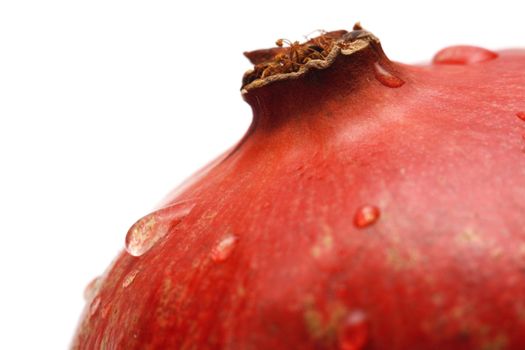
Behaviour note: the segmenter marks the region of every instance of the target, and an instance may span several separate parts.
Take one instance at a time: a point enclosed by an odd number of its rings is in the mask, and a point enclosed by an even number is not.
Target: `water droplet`
[[[404,81],[387,70],[377,62],[374,65],[374,70],[375,76],[378,81],[385,86],[392,88],[396,88],[401,87],[405,83]]]
[[[216,262],[221,262],[226,260],[230,256],[234,249],[238,240],[238,237],[232,234],[230,234],[225,237],[212,249],[211,254],[211,259]]]
[[[346,317],[341,326],[338,336],[339,350],[359,350],[364,349],[368,341],[369,333],[369,324],[367,314],[360,310],[354,310]]]
[[[90,317],[94,315],[97,311],[99,308],[101,301],[101,299],[98,295],[91,303],[89,309],[89,315]]]
[[[519,112],[515,114],[517,115],[516,116],[520,119],[524,121],[525,121],[525,112]]]
[[[380,215],[380,211],[378,207],[369,205],[366,205],[359,208],[356,213],[354,217],[354,224],[359,228],[363,228],[371,225],[375,223],[379,219]]]
[[[134,280],[138,274],[139,272],[139,270],[134,270],[132,271],[126,275],[122,283],[122,287],[125,288],[127,288]]]
[[[186,202],[180,202],[158,210],[138,220],[128,231],[125,242],[127,252],[134,256],[141,256],[152,248],[158,240],[165,236],[171,229],[177,225],[190,213],[194,206],[194,203],[185,201]]]
[[[93,298],[98,292],[100,288],[101,282],[101,277],[99,276],[94,278],[87,284],[87,285],[84,290],[83,294],[84,300],[88,301],[89,300]]]
[[[433,64],[444,64],[461,65],[465,65],[484,62],[492,60],[498,57],[498,54],[492,51],[483,48],[472,46],[452,46],[443,49],[436,54],[433,59]]]

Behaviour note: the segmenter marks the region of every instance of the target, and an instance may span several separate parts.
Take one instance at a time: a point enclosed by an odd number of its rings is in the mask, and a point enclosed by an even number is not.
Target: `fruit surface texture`
[[[357,25],[353,31],[327,32],[302,44],[279,40],[276,48],[245,53],[255,66],[243,78],[242,95],[253,109],[253,121],[243,140],[170,194],[156,210],[136,222],[127,233],[126,248],[101,277],[93,281],[86,290],[87,303],[72,345],[74,349],[286,349],[392,350],[421,349],[525,349],[525,49],[493,51],[471,46],[458,46],[442,49],[428,65],[408,65],[390,61],[383,52],[377,38]]]

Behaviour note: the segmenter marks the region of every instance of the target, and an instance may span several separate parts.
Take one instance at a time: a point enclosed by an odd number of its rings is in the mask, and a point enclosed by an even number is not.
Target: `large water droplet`
[[[87,284],[87,285],[84,290],[83,294],[84,300],[88,301],[89,300],[93,298],[98,292],[100,288],[101,282],[101,277],[99,276],[94,278]]]
[[[363,228],[371,225],[375,223],[379,219],[380,215],[380,211],[378,207],[369,205],[364,205],[358,209],[354,217],[354,222],[355,226],[359,228]]]
[[[360,310],[354,310],[347,315],[342,324],[338,336],[339,350],[361,350],[367,345],[369,334],[369,324],[367,314]]]
[[[139,272],[139,270],[134,270],[127,274],[123,280],[122,285],[123,288],[127,288],[128,286],[132,284]]]
[[[221,262],[226,260],[230,256],[234,249],[238,241],[238,237],[232,234],[229,234],[222,239],[212,250],[210,255],[212,260],[215,262]]]
[[[405,82],[401,79],[398,77],[394,75],[382,66],[377,62],[374,65],[374,73],[376,78],[379,82],[385,86],[392,88],[397,88],[402,86]]]
[[[128,231],[125,242],[127,252],[132,255],[137,257],[142,255],[151,249],[159,239],[165,236],[170,230],[181,222],[191,211],[195,204],[192,202],[184,201],[186,202],[180,202],[158,210],[138,220]]]
[[[519,112],[515,114],[517,115],[516,116],[520,119],[524,121],[525,121],[525,112]]]
[[[465,65],[484,62],[492,60],[498,57],[498,54],[492,51],[483,48],[472,46],[452,46],[443,49],[436,54],[433,59],[433,64],[440,64]]]

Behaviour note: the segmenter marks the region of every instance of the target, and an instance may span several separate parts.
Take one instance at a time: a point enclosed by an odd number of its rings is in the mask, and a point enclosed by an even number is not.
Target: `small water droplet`
[[[90,281],[85,288],[83,294],[84,300],[88,301],[89,300],[93,298],[98,292],[100,288],[101,282],[101,277],[97,276]]]
[[[91,303],[89,309],[89,315],[90,317],[94,315],[98,310],[101,302],[101,299],[98,295]]]
[[[362,350],[367,345],[369,334],[369,324],[367,314],[360,310],[354,310],[346,317],[342,324],[338,334],[339,350]]]
[[[133,256],[141,256],[152,248],[158,240],[165,236],[171,229],[177,225],[190,213],[194,206],[194,203],[185,201],[171,205],[153,212],[137,221],[128,231],[125,242],[127,252]]]
[[[212,249],[211,254],[211,259],[215,262],[221,262],[226,260],[230,256],[234,249],[238,240],[238,237],[232,234],[230,234],[225,237]]]
[[[371,225],[375,223],[379,219],[380,215],[380,211],[378,207],[369,205],[364,205],[358,209],[354,217],[354,222],[355,226],[359,228],[363,228]]]
[[[484,62],[492,60],[498,57],[498,54],[492,51],[483,48],[472,46],[464,46],[453,46],[445,48],[440,51],[434,56],[433,60],[433,64],[465,65]]]
[[[377,62],[374,65],[374,73],[376,78],[379,82],[385,86],[392,88],[396,88],[400,87],[406,83],[403,80],[398,77],[394,75],[382,66]]]
[[[525,121],[525,112],[519,112],[515,114],[517,115],[516,116],[520,119],[524,121]]]
[[[134,279],[135,279],[139,272],[139,270],[134,270],[132,271],[126,275],[122,283],[122,287],[125,288],[126,288],[133,283]]]

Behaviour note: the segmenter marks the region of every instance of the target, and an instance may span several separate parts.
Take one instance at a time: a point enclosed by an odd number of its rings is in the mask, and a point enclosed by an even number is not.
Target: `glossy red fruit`
[[[353,32],[330,32],[303,45],[292,43],[286,46],[246,54],[257,65],[244,78],[243,95],[254,111],[253,124],[242,142],[169,196],[161,208],[136,223],[128,232],[127,247],[103,276],[86,292],[87,304],[72,346],[77,349],[390,349],[525,349],[525,140],[525,50],[492,51],[473,47],[451,47],[439,52],[431,65],[413,66],[388,61],[375,37],[358,27]]]

